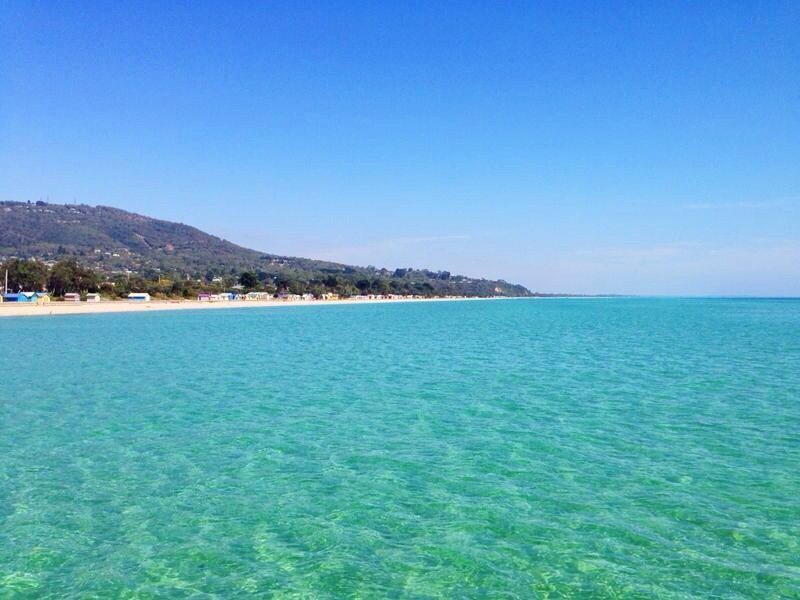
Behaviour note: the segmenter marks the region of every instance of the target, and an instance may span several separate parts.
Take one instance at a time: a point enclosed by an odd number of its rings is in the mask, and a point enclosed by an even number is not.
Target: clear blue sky
[[[189,224],[263,251],[390,267],[417,266],[518,281],[540,291],[800,295],[800,4],[796,2],[577,3],[199,2],[1,2],[0,7],[0,199],[105,204]]]

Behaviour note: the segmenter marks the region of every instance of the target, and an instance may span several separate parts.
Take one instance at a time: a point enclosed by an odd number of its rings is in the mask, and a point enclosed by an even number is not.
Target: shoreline
[[[125,300],[111,300],[94,303],[80,302],[71,303],[65,302],[50,302],[45,304],[0,302],[0,317],[23,317],[121,313],[138,312],[154,312],[180,310],[205,310],[308,306],[337,306],[345,305],[459,301],[509,299],[504,297],[485,298],[475,297],[442,297],[436,298],[355,299],[327,300],[264,300],[250,301],[204,302],[193,300],[153,300],[149,302],[133,302]]]

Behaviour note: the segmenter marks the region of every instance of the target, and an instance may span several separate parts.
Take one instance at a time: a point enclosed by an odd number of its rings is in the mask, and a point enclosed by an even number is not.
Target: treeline
[[[107,274],[81,263],[76,257],[67,257],[50,264],[37,260],[9,259],[0,264],[0,278],[8,271],[8,291],[37,291],[46,289],[58,298],[69,292],[85,293],[98,292],[109,297],[124,297],[131,292],[147,292],[156,297],[175,297],[192,298],[201,292],[218,292],[236,289],[246,291],[262,291],[270,293],[312,294],[318,297],[330,293],[345,297],[369,294],[392,294],[426,296],[470,296],[525,295],[529,293],[525,288],[504,283],[453,276],[446,271],[436,272],[412,269],[398,269],[391,271],[380,269],[303,270],[286,268],[270,271],[263,270],[221,274],[211,271],[199,278],[151,271],[141,274]]]
[[[51,266],[43,262],[35,260],[10,259],[0,264],[0,284],[4,284],[7,276],[8,292],[23,291],[39,291],[46,290],[50,291],[56,296],[62,296],[66,293],[75,291],[94,292],[98,291],[103,279],[99,273],[93,269],[80,265],[73,257],[56,262]]]

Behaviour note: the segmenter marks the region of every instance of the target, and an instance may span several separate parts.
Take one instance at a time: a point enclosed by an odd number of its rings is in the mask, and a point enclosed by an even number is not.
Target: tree
[[[374,293],[384,295],[389,294],[391,289],[389,281],[385,279],[381,278],[374,281],[372,288]]]
[[[341,282],[338,276],[334,275],[328,275],[324,280],[324,285],[332,290],[336,290],[339,286]]]
[[[434,294],[434,289],[431,283],[426,281],[421,283],[416,284],[415,288],[419,294],[426,296],[430,296]]]
[[[51,268],[48,280],[48,286],[55,296],[62,296],[68,292],[75,292],[79,293],[89,291],[97,291],[99,284],[99,276],[94,270],[79,264],[75,258],[67,258],[59,261]]]
[[[5,272],[8,271],[8,283],[9,291],[38,291],[43,289],[47,286],[48,270],[47,266],[42,262],[34,260],[23,260],[14,258],[6,261],[0,265],[0,282],[4,283]]]
[[[239,282],[244,288],[249,289],[253,289],[259,286],[259,280],[255,273],[249,272],[243,272],[239,277]]]
[[[296,283],[296,280],[291,273],[287,272],[281,272],[276,275],[274,282],[277,290],[282,292],[286,291]]]

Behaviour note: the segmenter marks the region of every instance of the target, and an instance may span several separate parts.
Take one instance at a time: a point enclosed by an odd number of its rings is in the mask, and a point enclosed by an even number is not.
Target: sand
[[[401,299],[362,299],[295,301],[273,300],[257,301],[203,302],[195,300],[155,300],[148,302],[134,302],[123,300],[91,303],[85,302],[59,302],[53,301],[43,304],[7,302],[0,303],[0,317],[39,316],[47,316],[104,313],[145,312],[180,310],[208,310],[303,306],[325,306],[355,304],[444,301],[464,300],[467,298],[403,298]]]

